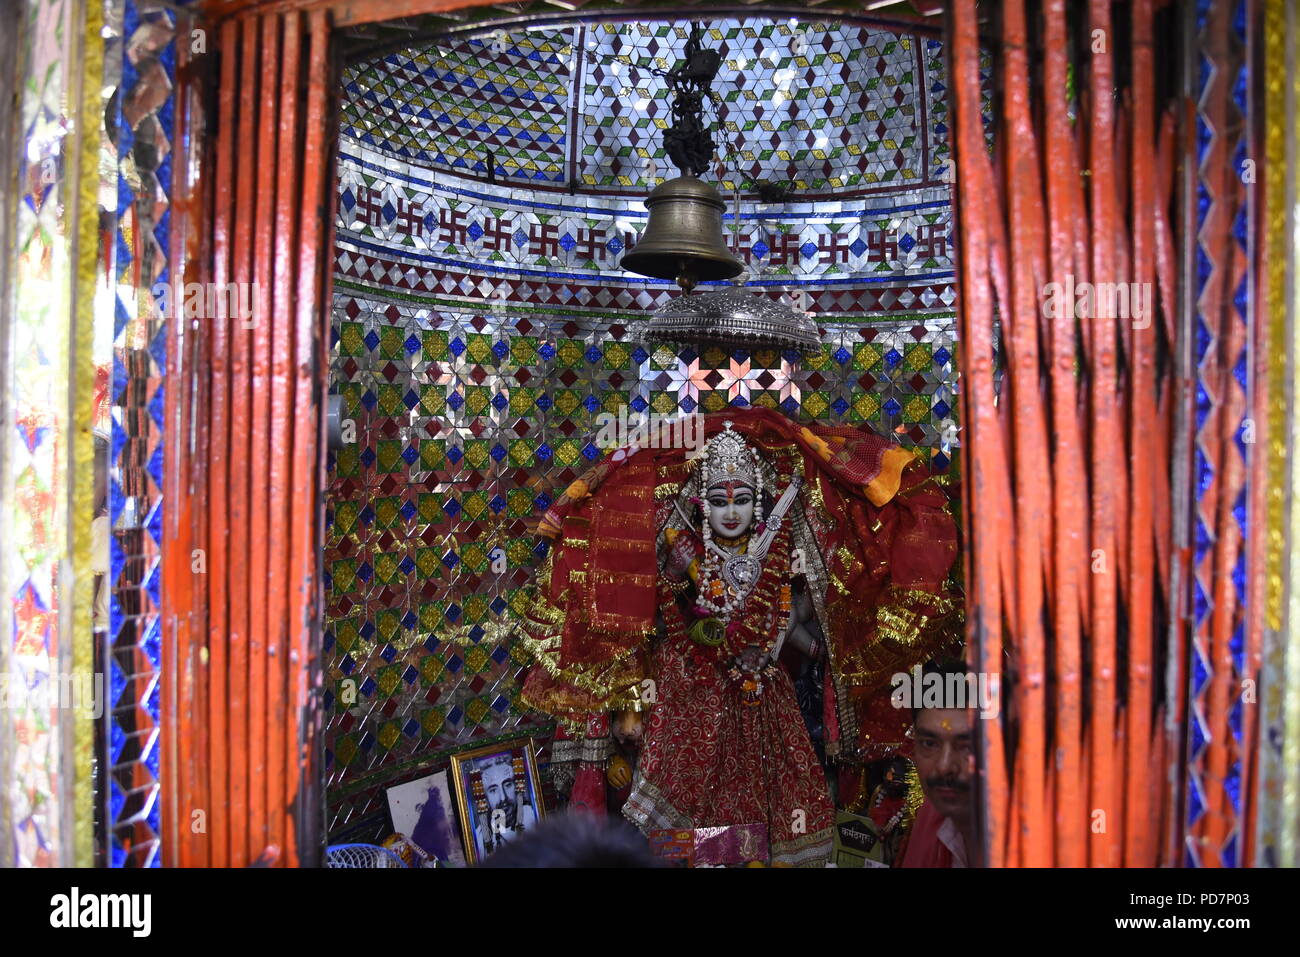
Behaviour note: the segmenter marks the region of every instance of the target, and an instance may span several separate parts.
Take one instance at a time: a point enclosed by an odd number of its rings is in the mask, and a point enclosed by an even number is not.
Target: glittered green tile
[[[464,617],[461,624],[480,624],[488,620],[489,612],[489,601],[487,596],[477,593],[467,597],[464,602]]]
[[[446,440],[425,439],[419,443],[420,467],[421,471],[434,471],[446,468]]]
[[[487,553],[488,549],[484,542],[480,541],[466,542],[460,549],[460,558],[465,567],[475,573],[480,574],[487,570],[490,563]]]
[[[465,401],[464,408],[467,415],[474,416],[481,416],[487,414],[492,396],[489,388],[482,386],[467,386],[465,390]]]
[[[905,423],[910,424],[921,422],[928,423],[931,418],[931,397],[927,395],[918,395],[907,400],[903,409],[903,419]]]
[[[440,576],[441,562],[442,553],[432,548],[417,548],[415,558],[418,574],[424,579]]]
[[[333,623],[334,640],[337,647],[346,654],[350,654],[357,648],[361,641],[359,619],[354,617],[340,620]]]
[[[720,347],[716,346],[707,346],[702,350],[700,360],[701,368],[717,369],[726,367],[728,363],[728,355],[726,351]]]
[[[495,365],[495,356],[492,350],[493,341],[491,336],[474,333],[466,337],[466,354],[471,361],[480,365]]]
[[[383,750],[390,750],[401,739],[401,720],[395,719],[384,722],[375,736]]]
[[[517,418],[529,417],[534,411],[536,401],[540,391],[535,388],[516,387],[511,390],[509,401],[509,410],[511,415]]]
[[[629,393],[623,390],[605,389],[601,395],[601,407],[602,411],[617,415],[620,409],[629,404]]]
[[[364,410],[362,399],[366,389],[363,383],[340,383],[339,392],[342,398],[344,416],[354,420],[362,414]]]
[[[361,508],[358,502],[352,501],[338,501],[333,504],[333,516],[332,533],[337,537],[344,537],[352,535],[359,530],[359,516]]]
[[[581,445],[576,439],[565,439],[554,447],[555,460],[565,467],[572,467],[583,458],[581,451]]]
[[[334,738],[333,751],[336,763],[342,766],[349,766],[358,755],[357,733],[353,732],[346,732]]]
[[[420,724],[423,731],[433,737],[437,737],[442,731],[445,725],[445,715],[442,709],[434,708],[421,712],[420,717]]]
[[[381,474],[396,474],[406,471],[406,463],[402,455],[406,445],[401,440],[381,440],[377,442],[376,455],[376,469]]]
[[[425,362],[437,361],[444,362],[448,361],[452,358],[449,347],[450,337],[446,331],[438,330],[424,330],[421,335],[422,351],[422,356]]]
[[[905,357],[905,365],[909,370],[925,372],[929,370],[933,363],[931,343],[925,342],[919,342],[907,347]]]
[[[530,468],[537,466],[536,452],[537,442],[531,439],[516,439],[509,441],[507,450],[509,465],[518,468]]]
[[[490,460],[490,447],[488,441],[484,439],[469,439],[464,442],[464,461],[470,469],[481,470],[485,468]]]
[[[805,414],[815,419],[826,417],[829,407],[829,401],[827,393],[819,391],[804,395],[802,407]]]
[[[339,350],[341,355],[349,357],[363,357],[367,355],[368,351],[364,341],[365,331],[363,324],[358,322],[343,322],[340,327]]]
[[[402,630],[401,620],[404,613],[400,608],[382,609],[375,617],[376,641],[384,643],[390,643],[395,641],[400,637]]]
[[[626,343],[616,341],[606,342],[603,348],[603,354],[604,368],[612,370],[622,370],[628,365],[633,349]]]
[[[433,633],[443,621],[445,601],[435,601],[419,605],[419,627],[422,634]]]
[[[572,416],[574,412],[580,408],[582,403],[582,396],[577,390],[569,389],[558,389],[554,395],[554,411],[561,417],[566,418]]]
[[[403,501],[399,496],[386,496],[373,500],[372,508],[375,514],[376,527],[382,530],[392,529],[402,524],[403,518],[401,512]]]
[[[478,725],[490,711],[489,705],[481,698],[474,698],[464,704],[464,712],[466,724]]]
[[[404,359],[406,355],[404,344],[407,334],[405,328],[400,326],[381,326],[378,331],[380,340],[378,350],[380,356],[386,360],[397,361]]]
[[[559,341],[557,348],[556,362],[559,366],[569,368],[576,368],[585,363],[586,345],[579,340],[564,339]]]
[[[429,654],[422,657],[419,661],[418,668],[421,686],[426,688],[434,685],[441,681],[445,674],[445,661],[442,655],[434,654]]]
[[[441,521],[445,517],[438,498],[434,493],[419,493],[417,500],[417,513],[418,521],[423,524],[434,524]]]
[[[430,416],[441,416],[445,413],[446,405],[445,387],[434,385],[420,385],[419,390],[420,400],[418,408],[422,414]]]
[[[520,539],[516,538],[509,541],[506,546],[507,561],[512,565],[516,567],[529,565],[532,554],[532,543],[527,539]]]
[[[703,394],[701,400],[701,407],[705,413],[717,412],[727,407],[728,403],[726,393],[714,390]]]
[[[657,346],[651,354],[650,359],[650,367],[652,371],[676,370],[679,364],[676,351],[668,346]]]
[[[353,591],[357,583],[356,578],[356,570],[357,564],[354,559],[342,559],[332,563],[330,571],[333,592],[337,597]]]
[[[480,521],[488,511],[488,503],[489,497],[486,491],[466,492],[461,499],[462,510],[466,517],[474,521]]]
[[[337,478],[344,479],[357,477],[360,473],[360,449],[355,443],[344,446],[335,453],[335,468],[334,473]]]
[[[673,415],[678,412],[678,403],[675,394],[667,391],[659,391],[652,394],[649,404],[651,411],[665,415]]]
[[[375,672],[374,677],[376,684],[377,697],[386,698],[391,696],[402,687],[402,680],[401,676],[406,667],[405,663],[400,661],[381,667]]]
[[[481,646],[475,645],[466,649],[463,658],[464,667],[467,675],[477,674],[491,668],[493,663],[488,654]]]
[[[522,488],[510,489],[507,495],[507,514],[509,518],[518,518],[530,516],[535,508],[534,496],[531,490]]]
[[[864,393],[857,396],[852,403],[850,411],[850,421],[858,422],[863,421],[874,421],[880,413],[880,401],[877,393]]]
[[[516,641],[510,646],[510,654],[512,662],[518,665],[526,665],[532,663],[532,656],[522,642]]]
[[[823,345],[814,353],[803,358],[802,362],[804,369],[819,371],[834,371],[838,366],[832,356],[832,350]]]
[[[863,343],[856,346],[853,350],[853,355],[850,365],[852,370],[860,372],[869,371],[875,368],[880,362],[883,354],[880,346],[873,343]]]
[[[513,366],[521,368],[527,368],[536,365],[538,361],[538,338],[531,336],[515,336],[510,341],[510,361]]]
[[[400,556],[384,553],[378,553],[374,555],[373,568],[376,580],[385,585],[392,585],[404,577],[400,568]]]

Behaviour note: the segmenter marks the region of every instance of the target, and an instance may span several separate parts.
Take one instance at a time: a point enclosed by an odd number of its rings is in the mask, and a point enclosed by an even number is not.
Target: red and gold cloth
[[[827,626],[831,695],[827,695],[829,750],[846,757],[874,757],[901,741],[906,719],[879,693],[893,675],[960,641],[962,610],[945,585],[957,552],[957,534],[943,487],[915,456],[864,427],[801,425],[772,410],[757,408],[706,415],[705,437],[721,432],[726,420],[766,457],[792,456],[806,483],[807,520],[816,530],[825,583],[823,623]],[[537,660],[522,689],[525,703],[580,729],[588,713],[640,706],[646,679],[654,677],[649,647],[658,607],[657,537],[670,501],[693,466],[686,450],[646,448],[629,455],[619,449],[569,486],[544,517],[538,532],[552,540],[552,549],[538,580],[538,592],[524,619],[524,642]]]
[[[758,695],[733,666],[742,648],[768,648],[786,625],[790,576],[803,575],[827,639],[826,751],[848,761],[876,756],[903,741],[906,714],[889,706],[889,676],[924,660],[959,635],[960,612],[944,586],[958,547],[945,493],[911,454],[863,428],[802,426],[768,410],[750,408],[706,417],[704,435],[710,437],[730,424],[773,470],[772,494],[798,477],[804,481],[798,508],[788,513],[748,597],[730,619],[727,641],[713,646],[690,638],[694,583],[689,574],[703,547],[681,531],[681,509],[698,462],[681,449],[617,450],[567,489],[539,526],[554,543],[524,621],[524,643],[538,661],[524,682],[523,701],[578,731],[595,712],[651,706],[633,788],[622,812],[648,833],[663,828],[763,825],[774,864],[824,864],[833,845],[834,814],[823,771],[810,741],[789,676],[781,667],[766,668]],[[580,802],[594,806],[597,795],[582,793]],[[694,529],[702,517],[690,514],[683,519]]]

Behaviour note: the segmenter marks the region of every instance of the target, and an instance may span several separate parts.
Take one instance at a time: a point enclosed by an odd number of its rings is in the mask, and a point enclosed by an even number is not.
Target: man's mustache
[[[925,784],[927,790],[931,790],[939,788],[949,789],[964,793],[969,792],[970,787],[969,783],[960,779],[955,776],[936,777],[927,778]]]

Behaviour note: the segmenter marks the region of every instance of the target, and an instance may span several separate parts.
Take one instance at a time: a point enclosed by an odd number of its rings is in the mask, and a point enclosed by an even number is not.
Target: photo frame
[[[494,851],[536,825],[545,815],[536,760],[535,740],[529,737],[478,748],[451,756],[450,774],[455,791],[466,861],[470,864],[477,864]]]
[[[456,804],[447,768],[414,780],[387,788],[386,796],[394,832],[402,835],[440,863],[452,866],[465,866],[463,844],[457,820]]]

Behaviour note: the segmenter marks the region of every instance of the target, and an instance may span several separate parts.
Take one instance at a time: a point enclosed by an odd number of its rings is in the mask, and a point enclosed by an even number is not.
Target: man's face
[[[717,485],[710,489],[707,496],[709,507],[709,523],[715,536],[727,539],[733,539],[748,532],[753,520],[755,498],[753,490],[743,483],[729,482]]]
[[[974,772],[974,711],[970,709],[923,709],[917,715],[914,733],[914,759],[925,796],[942,816],[962,821],[971,815],[971,791]]]
[[[515,791],[512,770],[509,764],[495,764],[482,771],[482,779],[489,807],[493,809],[500,808],[505,809],[508,815],[513,815],[515,808]]]

